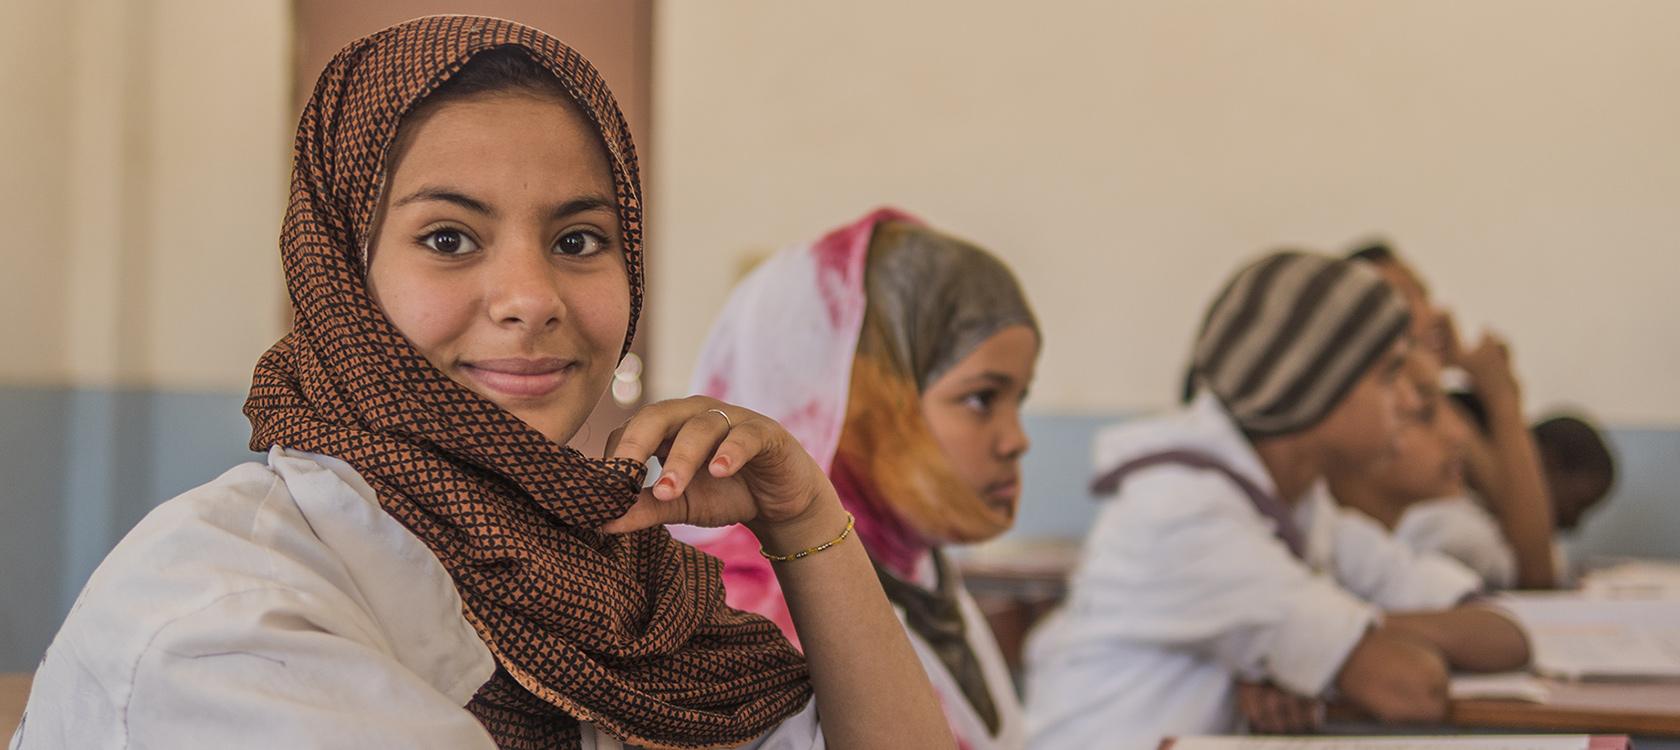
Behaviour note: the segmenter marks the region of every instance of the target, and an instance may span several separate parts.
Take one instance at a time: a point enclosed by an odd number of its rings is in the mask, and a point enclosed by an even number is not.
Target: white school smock
[[[1442,554],[1458,561],[1477,573],[1490,588],[1505,589],[1514,587],[1517,581],[1517,563],[1514,551],[1507,541],[1496,519],[1472,497],[1455,496],[1417,503],[1407,508],[1394,528],[1394,536],[1416,551]]]
[[[1368,517],[1337,508],[1320,481],[1294,506],[1293,519],[1304,537],[1304,561],[1274,535],[1274,524],[1229,477],[1211,470],[1167,463],[1136,471],[1101,507],[1071,580],[1067,600],[1028,639],[1026,693],[1029,746],[1038,750],[1152,747],[1165,735],[1231,733],[1241,727],[1233,680],[1269,680],[1300,695],[1321,695],[1331,685],[1344,660],[1382,610],[1447,609],[1478,588],[1477,576],[1448,559],[1415,554]],[[1103,432],[1096,441],[1097,466],[1104,469],[1165,450],[1186,449],[1213,457],[1269,493],[1276,489],[1259,458],[1214,397],[1205,393],[1184,410],[1163,418],[1136,421]]]
[[[156,508],[121,541],[90,578],[35,674],[25,715],[9,746],[14,750],[153,748],[172,750],[293,750],[297,748],[494,750],[494,742],[465,706],[496,669],[489,650],[466,619],[453,581],[431,550],[379,506],[373,491],[350,466],[333,458],[275,448],[264,463],[247,463]],[[824,747],[813,703],[746,748],[761,750],[813,750]],[[621,743],[585,722],[582,746],[587,750],[615,750]]]

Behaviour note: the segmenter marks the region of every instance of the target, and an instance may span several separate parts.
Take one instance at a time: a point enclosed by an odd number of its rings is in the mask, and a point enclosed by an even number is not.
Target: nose
[[[523,242],[488,253],[483,280],[486,285],[487,313],[497,325],[516,327],[531,331],[547,330],[558,326],[565,317],[566,308],[558,276],[540,242]]]
[[[1439,410],[1440,417],[1446,426],[1447,441],[1454,451],[1462,453],[1467,449],[1472,435],[1471,427],[1466,418],[1456,409],[1444,403]]]
[[[1024,428],[1020,415],[1018,411],[1012,411],[1002,417],[1002,427],[997,439],[995,450],[999,457],[1008,460],[1015,460],[1021,458],[1030,447],[1031,442]]]
[[[1395,399],[1396,409],[1404,419],[1410,419],[1423,410],[1424,406],[1423,396],[1417,383],[1412,377],[1403,376],[1397,379],[1397,391]]]

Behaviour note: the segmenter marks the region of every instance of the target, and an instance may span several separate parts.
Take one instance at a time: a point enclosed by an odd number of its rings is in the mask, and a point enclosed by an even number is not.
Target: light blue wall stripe
[[[240,412],[243,393],[188,393],[0,387],[0,671],[32,669],[89,573],[128,529],[160,502],[214,478],[237,463],[258,458],[247,450],[248,426]],[[1622,480],[1608,506],[1589,518],[1577,542],[1578,555],[1680,556],[1680,428],[1612,430],[1612,438],[1622,464]],[[1028,416],[1027,428],[1034,444],[1026,460],[1024,503],[1013,537],[1081,536],[1096,510],[1084,491],[1091,473],[1090,444],[1095,432],[1124,415],[1039,415]]]
[[[258,458],[244,447],[250,431],[240,411],[245,394],[186,394],[125,390],[22,388],[0,388],[0,582],[0,672],[32,669],[88,576],[120,538],[152,508],[179,493],[210,480],[237,463]]]
[[[33,668],[63,614],[58,595],[60,586],[58,549],[62,522],[62,483],[65,475],[67,394],[63,390],[11,388],[0,388],[0,672]]]

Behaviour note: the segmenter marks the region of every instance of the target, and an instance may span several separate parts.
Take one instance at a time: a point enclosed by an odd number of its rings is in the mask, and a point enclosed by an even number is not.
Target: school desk
[[[0,673],[0,744],[9,743],[26,703],[32,676],[27,673]]]
[[[1499,729],[1628,734],[1643,737],[1680,738],[1680,682],[1614,682],[1545,680],[1549,695],[1541,702],[1478,699],[1453,701],[1449,710],[1449,723],[1454,726]]]

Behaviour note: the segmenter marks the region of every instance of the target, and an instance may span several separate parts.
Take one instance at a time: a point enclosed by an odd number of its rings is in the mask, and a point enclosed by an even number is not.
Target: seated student
[[[1505,535],[1498,518],[1478,499],[1481,495],[1474,491],[1419,502],[1406,509],[1395,527],[1396,536],[1416,550],[1449,555],[1477,571],[1491,587],[1506,588],[1516,585],[1517,555]],[[1599,504],[1614,486],[1615,462],[1601,433],[1587,421],[1574,416],[1557,416],[1541,420],[1531,428],[1555,511],[1555,527],[1560,535],[1576,530],[1584,513]],[[1559,538],[1552,545],[1556,584],[1563,585],[1573,578]],[[1472,415],[1485,414],[1479,400],[1459,398],[1456,402]],[[1474,425],[1485,433],[1488,423],[1481,421]]]
[[[662,524],[678,518],[748,526],[768,551],[806,550],[840,538],[849,521],[825,475],[777,423],[738,406],[699,396],[638,410],[600,460],[565,447],[603,393],[632,337],[642,298],[641,195],[634,145],[607,88],[587,61],[548,35],[504,20],[447,15],[406,22],[352,43],[328,64],[302,117],[282,249],[296,326],[259,361],[246,410],[266,462],[245,464],[149,513],[93,574],[41,664],[13,748],[612,748],[621,746],[802,748],[952,745],[935,697],[859,545],[845,542],[774,569],[806,648],[802,657],[769,621],[726,608],[716,561],[670,539]],[[663,456],[665,473],[651,491],[639,491],[648,457]]]
[[[1358,511],[1392,532],[1413,507],[1422,502],[1442,503],[1447,499],[1463,499],[1467,490],[1464,483],[1466,456],[1472,428],[1459,412],[1453,408],[1440,386],[1441,368],[1431,354],[1416,349],[1408,356],[1407,373],[1417,388],[1420,398],[1419,410],[1403,418],[1393,454],[1368,465],[1336,464],[1327,467],[1326,478],[1330,493],[1339,505]],[[1421,551],[1445,553],[1486,577],[1489,567],[1514,578],[1514,560],[1507,555],[1489,560],[1463,557],[1445,550],[1430,549]],[[1487,527],[1497,536],[1497,529],[1490,520]]]
[[[1616,474],[1615,460],[1601,430],[1583,417],[1559,414],[1541,420],[1530,429],[1539,451],[1556,513],[1556,528],[1561,532],[1572,532],[1577,529],[1583,516],[1606,498],[1614,486]]]
[[[1021,712],[1011,677],[985,619],[940,547],[990,539],[1011,527],[1020,497],[1020,459],[1029,446],[1019,418],[1041,344],[1034,317],[1011,271],[985,251],[925,226],[896,210],[880,210],[827,234],[813,244],[786,249],[764,263],[735,290],[704,348],[693,382],[698,392],[744,405],[782,421],[829,474],[930,677],[960,746],[974,750],[1024,747]],[[784,590],[747,530],[674,528],[672,533],[721,558],[729,604],[767,616],[795,639]]]
[[[1234,732],[1252,702],[1238,700],[1240,680],[1311,700],[1335,688],[1343,699],[1387,721],[1442,719],[1448,669],[1504,670],[1527,663],[1527,639],[1516,625],[1492,609],[1456,605],[1479,589],[1474,574],[1445,559],[1417,556],[1369,522],[1335,508],[1321,480],[1331,464],[1366,465],[1391,453],[1402,415],[1418,409],[1418,396],[1402,373],[1409,346],[1406,304],[1367,265],[1311,254],[1288,252],[1271,255],[1241,270],[1212,304],[1193,348],[1193,371],[1200,390],[1189,407],[1173,415],[1123,424],[1098,436],[1095,455],[1103,472],[1094,489],[1104,500],[1061,608],[1028,638],[1026,691],[1029,743],[1034,748],[1149,747],[1166,735]]]
[[[1468,444],[1468,483],[1487,511],[1462,498],[1419,504],[1407,514],[1441,514],[1428,524],[1438,530],[1420,532],[1403,519],[1398,532],[1404,540],[1421,539],[1418,535],[1455,534],[1460,526],[1466,541],[1451,543],[1452,549],[1477,550],[1459,555],[1422,540],[1418,545],[1447,552],[1471,564],[1492,586],[1540,589],[1556,586],[1559,567],[1555,554],[1552,501],[1534,442],[1526,423],[1520,389],[1507,344],[1496,335],[1485,335],[1475,348],[1466,348],[1460,340],[1450,314],[1433,306],[1420,276],[1386,245],[1378,244],[1353,252],[1350,257],[1369,263],[1406,299],[1413,317],[1412,333],[1447,366],[1459,368],[1469,377],[1474,396],[1482,403],[1486,429],[1473,433]],[[1474,528],[1479,522],[1470,517],[1489,513],[1498,521],[1499,533],[1510,547],[1514,562],[1509,571],[1495,562],[1500,554],[1488,535]]]

